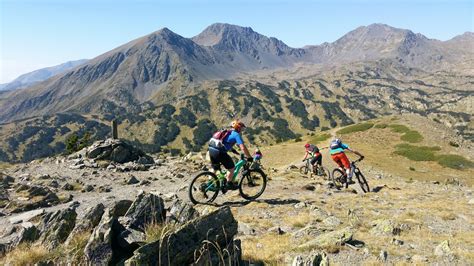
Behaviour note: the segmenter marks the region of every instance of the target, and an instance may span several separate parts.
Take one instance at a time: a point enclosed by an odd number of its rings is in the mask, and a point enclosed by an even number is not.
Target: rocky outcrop
[[[234,218],[229,207],[227,206],[218,209],[215,211],[191,221],[172,232],[162,237],[161,241],[156,241],[141,247],[134,252],[134,256],[126,261],[126,265],[141,265],[145,264],[152,265],[184,265],[193,262],[195,258],[194,255],[196,250],[198,250],[202,247],[204,242],[212,243],[219,247],[228,247],[232,242],[233,237],[237,234],[237,222]]]
[[[115,221],[114,217],[110,215],[109,211],[106,211],[101,220],[99,224],[94,230],[92,234],[89,239],[84,251],[85,256],[88,262],[93,265],[105,265],[109,264],[112,260],[113,256],[113,252],[112,243],[114,235],[112,228]]]
[[[66,243],[69,243],[74,237],[76,235],[82,232],[92,230],[99,224],[104,213],[105,206],[104,208],[104,204],[100,203],[95,206],[91,207],[86,210],[86,213],[82,219],[77,222],[74,228],[70,234]]]
[[[152,158],[142,151],[129,144],[124,141],[116,139],[107,139],[104,141],[100,141],[96,142],[85,150],[85,155],[87,158],[99,160],[106,160],[115,162],[120,163],[125,163],[129,162],[136,161],[140,162],[140,164],[154,164],[153,158]]]
[[[33,186],[22,184],[15,191],[16,195],[15,199],[10,202],[6,208],[12,213],[18,213],[22,212],[36,209],[44,207],[48,207],[56,205],[60,203],[60,200],[57,195],[48,188],[47,187],[34,185]]]
[[[75,226],[77,214],[73,208],[68,208],[63,210],[59,210],[53,213],[46,213],[43,217],[38,227],[40,234],[39,242],[46,247],[51,250],[58,247],[58,246],[66,241],[69,235]]]
[[[329,260],[327,254],[324,252],[315,252],[305,258],[301,256],[296,256],[293,261],[292,266],[311,266],[315,265],[320,266],[329,266]]]
[[[183,201],[179,199],[178,199],[173,202],[173,203],[168,213],[167,212],[166,222],[169,223],[175,223],[182,224],[187,222],[199,216],[199,212],[190,204]]]
[[[140,230],[144,229],[146,224],[155,223],[160,223],[164,221],[165,213],[165,209],[163,200],[159,197],[155,195],[150,193],[146,193],[142,191],[137,197],[130,207],[125,215],[125,217],[129,219],[127,226]]]

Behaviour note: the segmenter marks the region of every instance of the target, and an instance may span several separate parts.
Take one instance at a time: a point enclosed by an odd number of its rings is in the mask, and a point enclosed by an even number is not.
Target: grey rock
[[[0,172],[0,188],[10,188],[10,186],[14,183],[15,179],[12,177],[2,172]]]
[[[294,206],[295,209],[301,209],[307,207],[307,204],[304,202],[298,202],[300,203],[296,203]]]
[[[39,210],[34,210],[26,212],[19,214],[20,215],[13,216],[10,218],[9,219],[10,223],[14,224],[23,222],[27,222],[32,219],[36,217],[45,213],[45,210],[43,209],[37,209]]]
[[[23,196],[22,198],[18,198],[12,201],[12,203],[7,207],[11,213],[18,213],[32,210],[40,208],[53,206],[61,203],[57,195],[50,190],[49,188],[41,186],[37,186],[21,185],[16,190],[17,194]],[[26,200],[21,199],[24,197]]]
[[[84,186],[84,187],[82,191],[85,192],[90,192],[94,190],[94,187],[91,185],[88,185]]]
[[[305,258],[301,256],[296,256],[292,262],[292,266],[329,266],[329,260],[327,254],[324,252],[314,252]]]
[[[420,255],[415,255],[411,257],[411,261],[414,262],[428,262],[428,258],[426,256]]]
[[[74,190],[74,186],[68,183],[65,183],[62,188],[63,190],[70,191]]]
[[[101,203],[97,204],[97,205],[90,207],[86,209],[85,214],[82,219],[79,220],[70,234],[66,242],[67,243],[69,243],[74,237],[76,235],[82,232],[87,231],[92,231],[100,222],[105,211],[105,206]]]
[[[221,247],[227,247],[231,243],[233,238],[237,233],[237,221],[235,220],[229,207],[225,206],[220,208],[215,211],[191,221],[182,226],[176,231],[168,234],[162,238],[162,242],[158,241],[147,244],[137,249],[132,257],[126,261],[125,265],[144,265],[142,264],[154,265],[158,264],[158,258],[162,258],[162,265],[166,260],[166,264],[173,265],[186,265],[194,261],[194,255],[203,245],[203,241],[209,241]],[[167,247],[166,249],[160,248],[160,246]]]
[[[342,223],[341,220],[334,216],[331,216],[327,217],[327,218],[323,220],[323,223],[327,226],[333,228],[338,226]]]
[[[238,232],[243,235],[255,235],[256,233],[255,229],[253,228],[249,225],[245,223],[241,222],[239,222],[238,225]]]
[[[452,249],[451,251],[450,245],[448,240],[446,240],[442,242],[437,246],[436,247],[434,251],[434,254],[439,257],[444,256],[451,255],[452,253]]]
[[[130,185],[132,184],[136,184],[140,182],[135,176],[131,175],[127,181],[126,180],[126,184]]]
[[[125,216],[131,219],[129,227],[136,229],[143,229],[146,224],[153,223],[159,223],[164,221],[165,215],[165,211],[164,204],[163,200],[159,197],[155,195],[150,193],[146,193],[142,191],[137,197],[128,210]]]
[[[77,214],[74,209],[70,208],[66,208],[68,209],[59,210],[53,213],[46,213],[43,217],[38,227],[40,231],[40,235],[39,242],[46,246],[50,250],[57,248],[60,244],[64,243],[75,226]]]
[[[404,241],[397,239],[393,238],[391,242],[393,245],[400,246],[404,244]]]
[[[372,222],[373,227],[370,232],[374,235],[398,235],[402,232],[401,231],[400,227],[393,221],[388,219],[380,219]]]
[[[142,245],[145,243],[146,236],[144,232],[130,228],[127,228],[121,232],[117,238],[117,239],[119,246],[125,249],[129,249],[133,245],[137,246]]]
[[[84,250],[85,256],[89,264],[96,265],[107,265],[112,261],[113,255],[112,240],[113,242],[114,234],[112,228],[115,221],[114,217],[110,215],[109,211],[105,211],[99,224],[94,230],[88,241]]]
[[[194,209],[194,206],[179,199],[175,201],[174,201],[171,207],[169,212],[167,213],[166,220],[167,223],[175,223],[182,224],[187,222],[200,216],[198,211]]]
[[[276,226],[271,228],[270,228],[266,231],[270,232],[275,233],[279,235],[282,235],[286,233],[280,226]],[[239,225],[240,227],[240,222]]]
[[[58,188],[59,186],[59,184],[57,180],[53,180],[47,185],[53,188]]]
[[[306,243],[302,245],[300,245],[301,248],[318,247],[324,248],[325,247],[339,246],[351,240],[352,240],[353,233],[351,228],[347,227],[339,230],[326,233],[322,234],[318,236],[313,240],[311,240]]]
[[[324,233],[324,229],[319,226],[311,225],[309,225],[292,233],[292,236],[295,238],[300,238],[308,236],[312,237],[316,237]]]
[[[121,140],[115,139],[107,139],[104,141],[99,141],[87,148],[86,152],[86,156],[89,158],[99,160],[106,160],[121,163],[125,163],[139,160],[149,162],[153,162],[153,158],[147,155],[142,151],[125,142]]]
[[[117,218],[125,215],[132,204],[133,202],[130,200],[119,200],[115,202],[114,202],[112,206],[110,211],[113,217]]]
[[[387,251],[383,250],[381,250],[379,256],[379,260],[383,262],[386,262],[387,260],[388,255]]]
[[[36,175],[36,179],[40,180],[44,180],[49,179],[51,178],[49,174],[41,174],[37,176]]]

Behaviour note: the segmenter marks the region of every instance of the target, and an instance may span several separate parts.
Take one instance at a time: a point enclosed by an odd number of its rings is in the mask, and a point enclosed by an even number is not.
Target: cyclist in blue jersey
[[[221,145],[217,145],[216,142],[211,141],[209,144],[209,153],[212,165],[215,170],[218,170],[221,163],[227,170],[226,188],[232,190],[238,188],[238,185],[234,183],[232,179],[235,166],[234,162],[227,152],[230,151],[236,151],[232,148],[236,143],[247,158],[247,161],[251,162],[254,161],[244,143],[240,134],[245,127],[244,123],[243,123],[238,120],[236,120],[231,123],[231,130],[223,137]]]

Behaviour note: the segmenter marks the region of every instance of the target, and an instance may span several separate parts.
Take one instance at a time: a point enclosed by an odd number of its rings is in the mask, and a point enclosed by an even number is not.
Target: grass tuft
[[[421,146],[416,146],[408,144],[400,144],[395,147],[397,148],[396,149],[395,154],[403,156],[411,160],[416,161],[435,161],[436,159],[434,152],[440,150],[440,147],[434,146],[435,147]]]
[[[317,143],[328,140],[331,136],[331,134],[327,133],[321,133],[323,134],[319,134],[312,138],[311,137],[311,142],[313,143]]]
[[[67,253],[70,259],[73,264],[79,264],[84,261],[84,250],[86,246],[91,235],[91,232],[87,231],[84,231],[79,233],[75,235],[74,236],[69,243],[66,248]]]
[[[446,155],[442,155],[436,156],[436,161],[442,166],[454,169],[461,170],[469,168],[474,168],[474,162],[470,161],[463,157],[459,155],[455,155],[447,154]]]
[[[381,124],[377,124],[373,127],[376,128],[383,129],[388,127],[388,125],[383,123],[379,123]]]
[[[162,239],[162,237],[176,229],[176,225],[171,224],[151,223],[145,226],[145,232],[146,240],[145,238],[146,243],[149,243],[157,241],[161,239]]]
[[[392,129],[393,132],[400,133],[406,133],[410,131],[410,130],[407,126],[396,124],[392,124],[388,126]]]
[[[338,134],[349,134],[351,133],[365,131],[373,127],[375,125],[372,123],[360,123],[362,124],[358,124],[349,126],[337,131]]]
[[[401,140],[404,141],[412,143],[417,143],[422,141],[423,140],[423,136],[418,132],[413,130],[411,130],[405,133],[405,134],[401,136]]]
[[[283,265],[285,262],[285,255],[283,255],[294,247],[290,242],[290,238],[289,234],[281,235],[271,234],[267,234],[257,237],[259,238],[250,238],[242,242],[242,246],[243,258],[245,261],[256,262],[262,262],[266,265]]]
[[[58,262],[58,260],[65,258],[64,250],[62,248],[58,248],[49,252],[44,246],[37,246],[33,245],[29,244],[21,244],[14,249],[7,253],[0,261],[0,265],[10,265],[23,266],[32,265],[36,264],[40,262],[45,262],[49,261]]]

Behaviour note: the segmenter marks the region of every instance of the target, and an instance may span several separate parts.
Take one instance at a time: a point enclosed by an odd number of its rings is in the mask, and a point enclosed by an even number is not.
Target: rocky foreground
[[[368,177],[372,192],[363,194],[355,184],[346,190],[336,191],[328,181],[315,177],[303,176],[289,167],[279,169],[265,168],[271,179],[267,189],[259,201],[246,202],[234,191],[218,197],[216,206],[192,206],[187,202],[187,187],[193,174],[207,165],[201,154],[190,154],[184,157],[139,158],[121,163],[111,161],[108,149],[102,146],[102,158],[89,158],[90,150],[67,157],[57,157],[15,166],[4,170],[0,177],[0,264],[23,265],[31,264],[46,265],[72,263],[148,265],[219,264],[237,265],[246,263],[287,264],[299,265],[408,263],[457,265],[468,265],[474,263],[474,204],[472,189],[453,179],[442,182],[421,182],[390,175],[369,166],[360,165]]]

